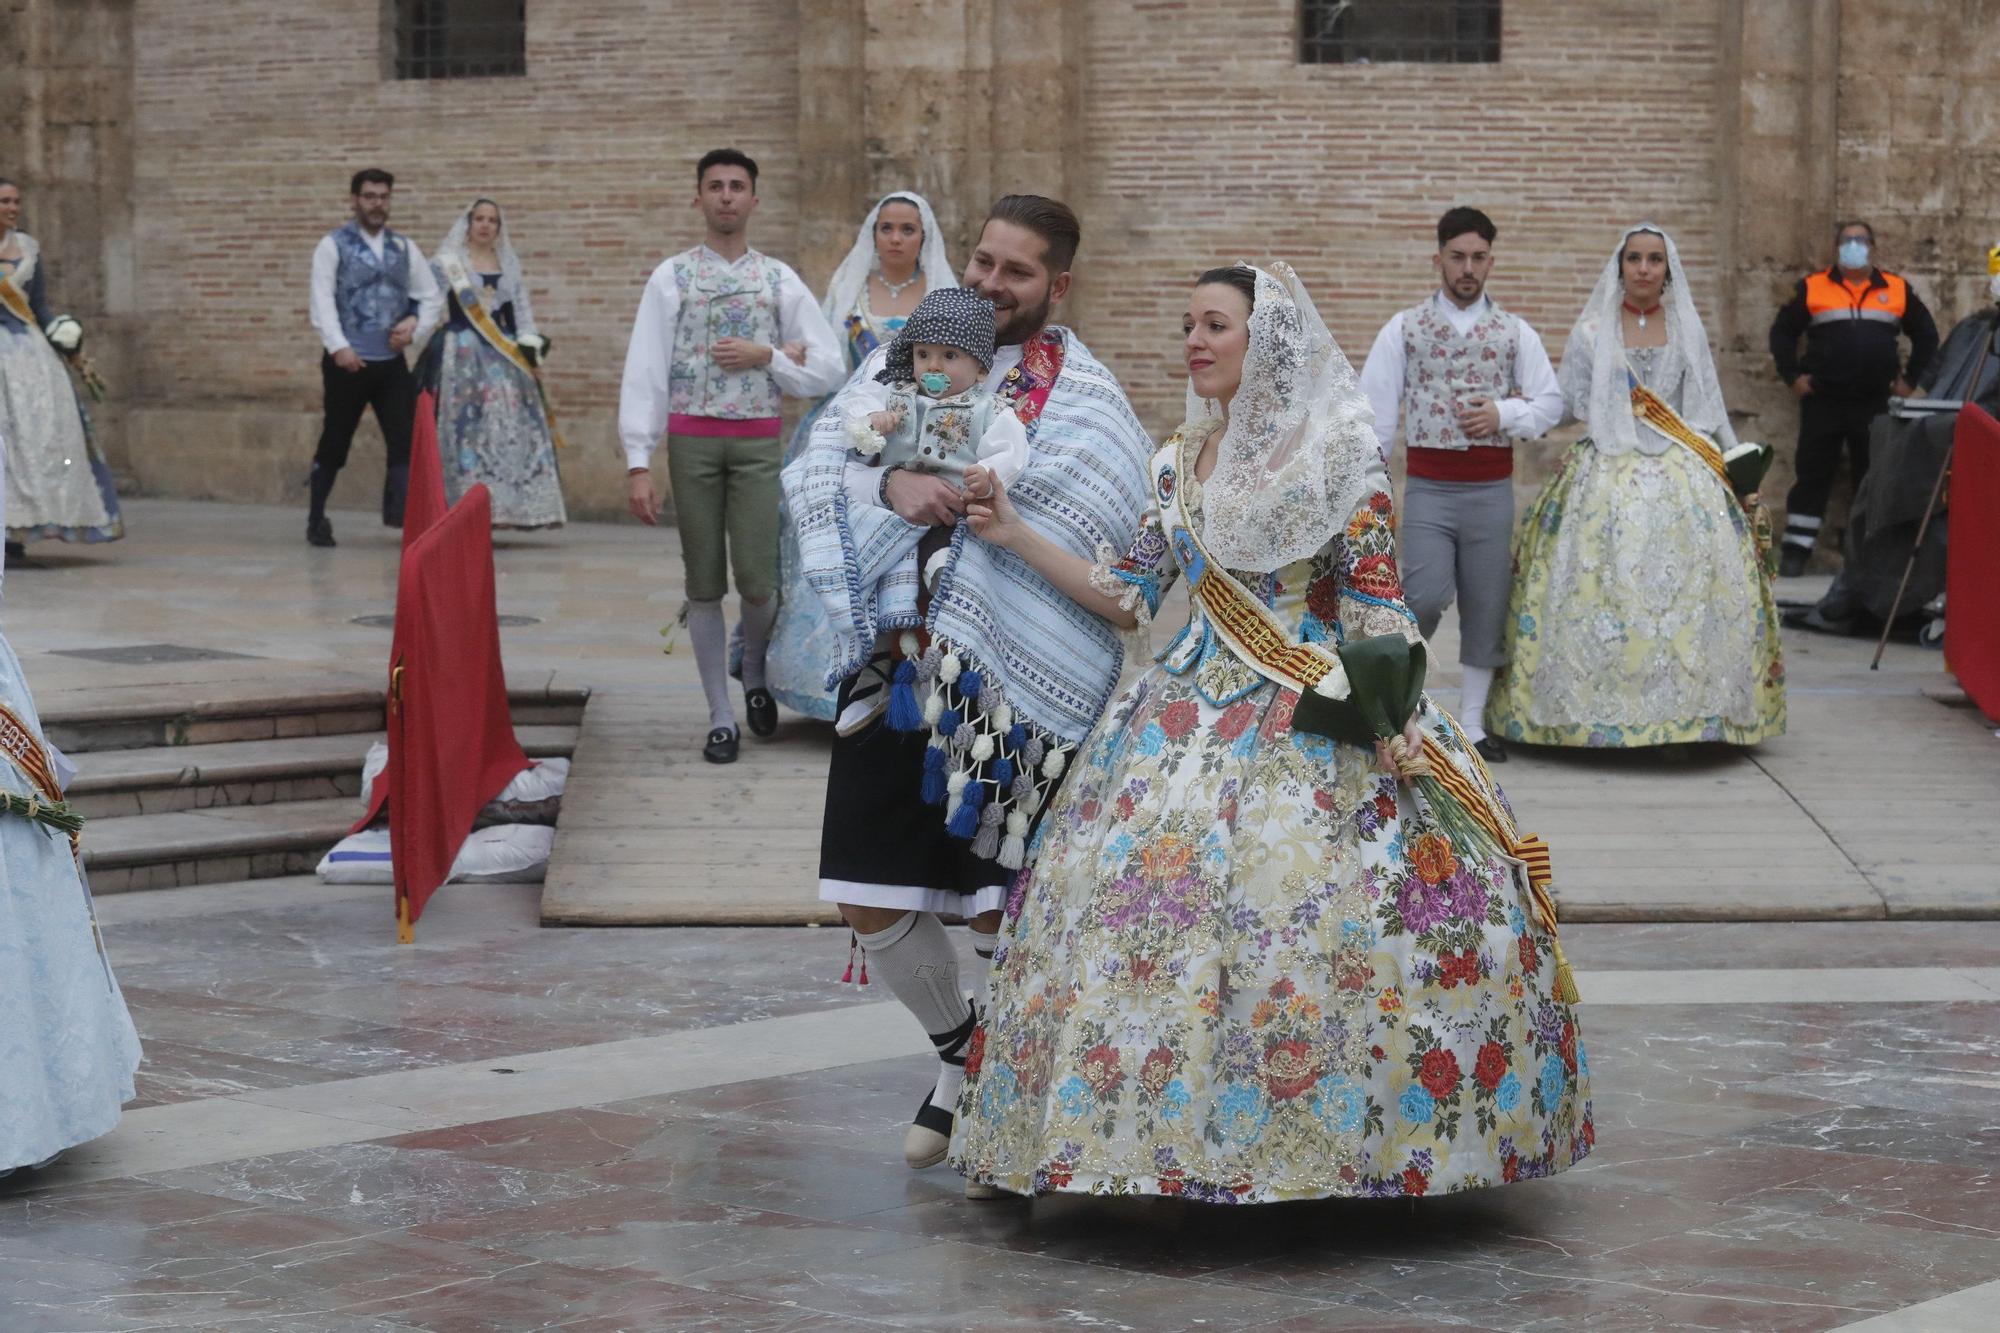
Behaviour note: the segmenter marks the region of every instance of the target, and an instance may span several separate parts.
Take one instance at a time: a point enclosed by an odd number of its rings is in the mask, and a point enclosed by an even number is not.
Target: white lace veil
[[[912,191],[895,191],[875,203],[862,224],[853,247],[834,272],[821,307],[830,325],[838,332],[855,309],[871,274],[879,268],[873,234],[881,208],[889,202],[906,202],[915,205],[920,215],[923,236],[917,268],[923,276],[925,292],[959,284],[959,275],[949,262],[939,224],[928,201]]]
[[[1735,444],[1704,327],[1692,298],[1688,278],[1673,240],[1660,226],[1644,221],[1625,230],[1568,338],[1558,378],[1572,412],[1587,423],[1594,446],[1603,454],[1622,454],[1636,449],[1653,455],[1675,445],[1649,428],[1642,429],[1632,413],[1621,305],[1625,298],[1621,279],[1622,257],[1631,237],[1642,232],[1661,236],[1667,252],[1670,279],[1662,297],[1668,337],[1652,387],[1671,402],[1673,385],[1681,386],[1677,410],[1688,424],[1720,441],[1725,449]]]
[[[1217,462],[1203,489],[1203,543],[1212,557],[1231,570],[1265,574],[1315,554],[1346,525],[1362,494],[1368,462],[1380,459],[1369,405],[1351,368],[1294,271],[1280,261],[1267,270],[1254,267],[1256,293],[1242,375],[1217,452]],[[1198,398],[1190,382],[1187,415],[1198,427],[1220,413],[1219,403]]]
[[[434,253],[434,258],[455,252],[468,269],[472,268],[466,248],[470,214],[480,203],[490,204],[500,216],[500,226],[493,245],[501,265],[501,278],[490,309],[510,302],[514,304],[517,325],[523,333],[532,331],[532,323],[523,320],[523,287],[522,266],[510,239],[504,212],[493,198],[481,196],[472,201],[462,210]]]

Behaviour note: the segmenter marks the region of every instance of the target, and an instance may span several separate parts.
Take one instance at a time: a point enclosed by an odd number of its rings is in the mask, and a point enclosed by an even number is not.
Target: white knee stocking
[[[1469,739],[1476,742],[1487,735],[1483,722],[1483,716],[1491,686],[1496,672],[1496,668],[1466,665],[1462,668],[1463,680],[1458,721]]]

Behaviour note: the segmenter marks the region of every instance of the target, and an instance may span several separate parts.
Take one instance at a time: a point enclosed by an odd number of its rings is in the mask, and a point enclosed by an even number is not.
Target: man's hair
[[[353,174],[350,184],[350,195],[358,195],[364,184],[379,184],[392,190],[394,185],[394,176],[388,171],[372,167],[359,170]]]
[[[994,201],[985,222],[1002,221],[1033,232],[1045,242],[1043,262],[1052,275],[1068,272],[1080,243],[1080,223],[1075,213],[1060,201],[1034,194],[1011,194]]]
[[[1876,238],[1872,226],[1869,222],[1857,218],[1838,223],[1835,230],[1836,243],[1845,231],[1857,227],[1866,231],[1870,245],[1874,245]]]
[[[743,169],[748,175],[753,193],[757,192],[758,168],[754,160],[744,153],[732,147],[712,149],[701,157],[697,165],[697,188],[702,185],[707,171],[716,166],[733,166]]]
[[[1438,245],[1441,250],[1452,238],[1469,232],[1477,234],[1484,242],[1491,244],[1497,236],[1497,227],[1484,212],[1474,208],[1463,206],[1455,206],[1444,213],[1437,223],[1437,235]]]

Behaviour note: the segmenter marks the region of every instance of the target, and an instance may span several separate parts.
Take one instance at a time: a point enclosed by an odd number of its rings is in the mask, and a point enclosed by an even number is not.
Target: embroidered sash
[[[1686,423],[1666,402],[1641,383],[1628,367],[1634,413],[1638,420],[1663,436],[1686,446],[1710,468],[1730,495],[1736,496],[1736,489],[1719,446]],[[1775,546],[1775,530],[1767,507],[1759,500],[1753,505],[1745,505],[1751,527],[1760,575],[1767,579],[1776,573],[1770,563]]]
[[[1273,682],[1301,693],[1311,691],[1332,699],[1345,699],[1350,694],[1346,673],[1336,653],[1324,645],[1298,642],[1267,605],[1210,557],[1183,505],[1184,487],[1176,486],[1170,469],[1163,469],[1155,483],[1174,556],[1188,582],[1190,597],[1197,601],[1214,630],[1237,656]],[[1183,438],[1175,465],[1182,476],[1193,476],[1187,453],[1189,440]]]
[[[20,718],[4,704],[0,702],[0,748],[26,778],[35,794],[23,798],[10,792],[0,792],[0,813],[12,813],[45,825],[67,836],[74,855],[79,853],[83,817],[74,813],[66,803],[46,748]]]
[[[1643,423],[1664,437],[1684,445],[1696,454],[1715,474],[1732,495],[1734,491],[1722,453],[1716,443],[1692,428],[1662,399],[1641,383],[1628,369],[1634,415]]]
[[[32,330],[39,330],[40,324],[31,307],[24,291],[15,283],[13,273],[0,273],[0,304]]]
[[[1215,631],[1238,656],[1270,680],[1303,693],[1310,690],[1335,699],[1347,698],[1350,683],[1336,653],[1324,645],[1296,642],[1274,613],[1208,555],[1183,504],[1184,487],[1176,486],[1172,468],[1162,468],[1155,485],[1175,556],[1190,587],[1190,597],[1198,602]],[[1500,852],[1525,868],[1537,917],[1548,934],[1554,963],[1556,997],[1568,1004],[1577,1000],[1573,974],[1557,939],[1556,908],[1549,890],[1553,866],[1548,846],[1539,836],[1519,831],[1489,771],[1455,721],[1440,710],[1438,714],[1451,729],[1471,773],[1427,730],[1422,748],[1430,770],[1426,780],[1439,784],[1426,794],[1445,798],[1465,812]],[[1183,476],[1191,476],[1185,438],[1175,465]]]
[[[458,253],[447,253],[439,257],[440,265],[467,320],[487,344],[531,378],[537,389],[554,446],[565,447],[558,429],[555,415],[537,366],[527,358],[517,343],[503,331],[483,302],[483,283],[477,281]]]

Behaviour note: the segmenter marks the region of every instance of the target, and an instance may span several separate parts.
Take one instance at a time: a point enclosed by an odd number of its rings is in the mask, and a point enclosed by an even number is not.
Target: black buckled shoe
[[[714,764],[726,764],[735,762],[738,757],[739,745],[738,733],[732,728],[715,728],[709,733],[702,752],[704,759]]]
[[[772,736],[777,728],[778,720],[777,704],[767,688],[759,687],[746,690],[744,694],[747,725],[752,733],[760,738]]]
[[[1474,742],[1473,748],[1487,764],[1505,763],[1508,757],[1507,752],[1497,738],[1487,735]]]
[[[317,547],[333,548],[336,544],[330,522],[324,515],[308,519],[306,539],[310,545]]]

